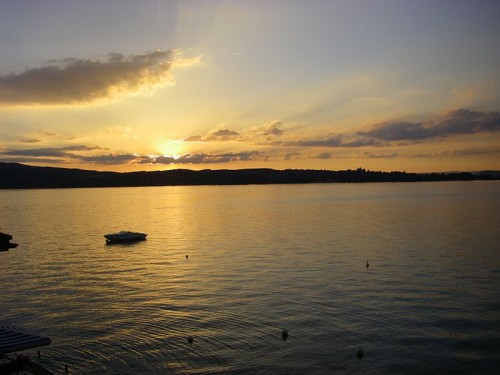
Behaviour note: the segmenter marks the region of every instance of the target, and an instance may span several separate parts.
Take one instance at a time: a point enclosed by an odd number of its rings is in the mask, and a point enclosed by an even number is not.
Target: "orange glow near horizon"
[[[434,172],[500,169],[500,72],[497,66],[500,50],[490,47],[499,44],[498,6],[489,1],[452,4],[452,0],[436,2],[412,2],[406,6],[362,0],[360,6],[335,1],[303,2],[190,2],[173,0],[149,3],[129,1],[119,8],[101,4],[36,2],[0,2],[0,14],[9,14],[9,22],[0,23],[0,46],[3,52],[0,70],[0,162],[16,162],[33,165],[116,171],[183,169],[230,169],[253,168],[337,170],[363,168],[372,170]],[[422,29],[421,16],[425,15],[426,27]]]

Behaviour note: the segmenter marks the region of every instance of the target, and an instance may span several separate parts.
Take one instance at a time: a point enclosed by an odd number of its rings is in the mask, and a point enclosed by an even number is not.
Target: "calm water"
[[[455,182],[451,183],[352,184],[174,187],[0,191],[0,225],[4,231],[13,234],[19,248],[0,254],[0,323],[15,324],[53,338],[52,346],[42,348],[43,363],[53,371],[61,374],[66,363],[74,374],[309,373],[494,373],[500,366],[500,182]],[[124,229],[148,232],[148,240],[134,245],[105,245],[104,234]],[[358,346],[363,345],[366,354],[360,362],[355,355]],[[286,342],[280,338],[283,327],[290,332]],[[191,345],[187,340],[189,334],[195,338]],[[36,357],[36,349],[25,353]]]

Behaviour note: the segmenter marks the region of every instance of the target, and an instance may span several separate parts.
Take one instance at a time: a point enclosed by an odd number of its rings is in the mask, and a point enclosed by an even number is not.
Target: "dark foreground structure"
[[[115,172],[101,172],[88,170],[30,166],[17,163],[0,163],[0,189],[64,188],[101,187],[165,186],[198,185],[229,185],[327,183],[393,182],[448,181],[494,180],[500,179],[500,171],[487,171],[476,173],[462,172],[440,173],[426,173],[422,174],[401,172],[376,172],[363,169],[335,171],[323,170],[301,170],[289,169],[285,170],[263,169],[217,170],[204,170],[198,171],[183,169],[164,171],[119,173]]]
[[[18,244],[10,242],[12,239],[13,238],[12,235],[5,233],[4,233],[0,231],[0,252],[3,251],[7,251],[12,248],[16,248],[18,245]]]
[[[51,339],[47,337],[40,336],[16,326],[8,325],[6,326],[0,326],[0,373],[5,375],[16,374],[53,375],[53,373],[43,367],[28,357],[21,354],[13,356],[10,353],[18,352],[23,350],[40,347],[41,346],[50,345]]]

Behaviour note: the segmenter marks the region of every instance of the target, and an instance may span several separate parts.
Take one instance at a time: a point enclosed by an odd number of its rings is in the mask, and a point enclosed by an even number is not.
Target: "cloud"
[[[245,151],[247,152],[212,154],[213,153],[185,154],[176,158],[169,156],[163,156],[153,157],[149,159],[142,159],[139,163],[144,164],[148,163],[155,164],[202,164],[225,163],[239,161],[251,161],[256,159],[261,153],[258,151]]]
[[[278,136],[283,134],[283,130],[281,129],[282,123],[279,121],[271,124],[264,129],[263,134],[267,136]]]
[[[21,142],[24,143],[37,143],[42,142],[41,140],[37,139],[21,139]]]
[[[52,158],[29,157],[12,157],[4,158],[0,157],[0,162],[9,163],[22,163],[26,164],[33,163],[42,163],[47,165],[58,164],[63,164],[66,162],[62,159]]]
[[[462,109],[451,111],[451,112],[434,122],[430,122],[430,127],[435,130],[439,135],[444,134],[467,134],[500,131],[500,113],[496,112],[481,112]]]
[[[365,152],[358,154],[338,154],[331,152],[324,152],[319,154],[311,156],[311,159],[329,160],[330,159],[389,159],[398,158],[401,156],[396,153],[381,153]]]
[[[134,154],[108,154],[106,155],[84,156],[76,155],[72,155],[73,157],[82,161],[108,165],[115,165],[126,164],[134,161],[138,159],[138,155]]]
[[[200,153],[192,154],[188,153],[178,157],[163,155],[158,156],[154,155],[141,155],[133,153],[107,153],[103,154],[102,151],[108,149],[98,146],[74,145],[72,146],[45,148],[8,150],[4,149],[0,149],[0,159],[6,161],[35,162],[62,163],[72,160],[76,160],[84,162],[105,165],[134,164],[202,164],[225,163],[240,161],[250,161],[258,159],[262,153],[259,151],[250,151],[222,153]],[[9,157],[1,159],[1,156]]]
[[[306,147],[322,147],[327,148],[350,147],[354,147],[375,146],[379,145],[379,142],[369,139],[356,139],[347,142],[343,140],[343,134],[334,134],[327,137],[315,139],[296,140],[281,142],[275,142],[272,144],[283,146]]]
[[[356,132],[359,135],[385,141],[416,141],[434,138],[444,138],[457,135],[500,131],[500,113],[496,112],[480,112],[463,109],[452,111],[441,117],[423,122],[391,121],[374,125],[370,130]]]
[[[189,136],[183,139],[182,138],[182,142],[188,142],[186,143],[193,142],[203,142],[202,136],[200,135],[191,135],[193,136]]]
[[[206,136],[200,135],[192,135],[183,139],[182,142],[219,142],[234,141],[268,147],[325,148],[356,148],[389,146],[395,141],[418,142],[435,139],[442,139],[458,135],[494,132],[500,131],[500,112],[482,112],[463,109],[451,111],[442,116],[431,119],[424,122],[414,122],[401,120],[379,123],[365,129],[343,133],[333,133],[313,138],[299,138],[283,137],[282,121],[275,121],[269,124],[240,132],[228,129],[221,129]],[[317,158],[328,158],[328,153],[318,154]]]
[[[30,149],[10,150],[2,151],[2,154],[10,156],[18,156],[41,157],[76,157],[73,153],[75,151],[89,151],[102,150],[102,148],[98,146],[74,145],[76,146],[69,146],[57,148],[44,148]]]
[[[181,142],[198,142],[202,143],[215,142],[224,142],[231,141],[253,143],[263,143],[265,144],[270,141],[275,137],[282,135],[285,132],[281,129],[282,125],[281,121],[276,121],[260,127],[256,127],[249,130],[244,130],[240,132],[226,128],[215,131],[205,136],[199,135],[192,135],[182,139]]]
[[[397,121],[393,122],[388,122],[375,125],[371,130],[365,131],[360,131],[356,134],[360,135],[388,141],[399,140],[418,140],[428,138],[432,136],[429,131],[425,129],[421,123],[413,123],[401,121]]]
[[[366,152],[362,154],[362,158],[375,159],[407,158],[412,159],[424,159],[429,158],[434,159],[438,158],[461,157],[481,156],[488,155],[495,155],[500,154],[500,146],[493,146],[489,147],[474,147],[463,149],[449,150],[445,150],[437,152],[427,152],[409,154],[391,153],[380,153]]]
[[[488,147],[474,147],[462,149],[450,150],[446,150],[438,152],[427,153],[423,153],[413,154],[409,156],[412,158],[430,158],[453,157],[467,157],[491,155],[492,156],[500,154],[500,146],[492,146]]]
[[[206,140],[210,142],[211,141],[224,141],[237,140],[240,138],[240,134],[238,132],[227,129],[221,129],[219,130],[214,132],[209,135]]]
[[[313,147],[339,147],[342,143],[342,135],[333,135],[328,137],[320,139],[299,140],[284,142],[281,144],[288,146]]]
[[[500,146],[494,146],[490,147],[486,147],[482,148],[478,147],[463,149],[456,150],[452,152],[453,157],[454,156],[468,156],[487,155],[491,155],[500,154]]]
[[[401,155],[397,153],[379,153],[367,152],[362,154],[361,158],[374,159],[392,159],[401,157]]]
[[[43,148],[25,149],[0,149],[0,156],[7,156],[7,158],[1,158],[2,161],[9,162],[29,163],[34,162],[38,163],[55,164],[53,163],[60,164],[64,163],[69,159],[74,159],[85,160],[86,157],[74,152],[92,152],[105,150],[103,148],[98,146],[76,145],[71,146]]]
[[[117,53],[110,53],[104,61],[68,58],[63,60],[52,61],[46,66],[30,69],[18,74],[0,76],[0,105],[68,105],[90,103],[102,99],[113,98],[119,95],[135,93],[171,83],[173,79],[171,71],[177,60],[181,61],[179,66],[186,66],[189,59],[180,59],[175,51],[164,51],[159,50],[139,55],[134,55],[126,57]]]
[[[332,159],[334,155],[334,154],[330,152],[325,152],[311,157],[314,159],[320,159],[325,160]]]
[[[342,143],[341,147],[356,147],[375,146],[379,146],[382,144],[381,143],[375,140],[371,139],[354,139],[353,141],[347,142]]]
[[[207,137],[203,137],[200,135],[192,135],[182,139],[182,142],[220,142],[233,141],[237,141],[241,140],[241,136],[239,132],[228,129],[221,129],[211,133]]]
[[[243,138],[247,141],[251,142],[262,143],[266,143],[271,141],[276,138],[281,136],[284,134],[284,130],[282,129],[282,125],[283,125],[281,121],[276,121],[259,127],[255,127],[245,133]]]

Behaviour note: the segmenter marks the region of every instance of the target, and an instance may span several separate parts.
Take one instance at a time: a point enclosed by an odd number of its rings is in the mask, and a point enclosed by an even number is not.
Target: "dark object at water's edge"
[[[290,184],[313,183],[384,182],[458,181],[485,180],[500,180],[500,171],[486,171],[477,173],[463,172],[437,173],[409,173],[396,171],[392,172],[368,171],[363,169],[335,171],[325,170],[303,170],[289,169],[285,170],[263,169],[215,170],[203,170],[197,171],[185,169],[162,171],[121,173],[117,172],[103,172],[88,170],[46,167],[37,167],[16,163],[0,163],[0,189],[64,188],[99,187],[167,186],[200,185],[236,185],[259,184]]]
[[[9,251],[7,250],[11,248],[15,248],[19,245],[15,243],[12,243],[9,241],[13,239],[12,235],[6,233],[0,232],[0,251]]]
[[[15,248],[19,245],[15,243],[11,243],[9,242],[7,243],[0,243],[0,251],[8,251],[10,249]]]
[[[10,375],[14,375],[22,373],[37,375],[54,375],[54,373],[45,368],[39,364],[33,361],[27,356],[19,355],[14,358],[10,357],[5,354],[0,354],[0,358],[4,359],[0,365],[0,374]]]

